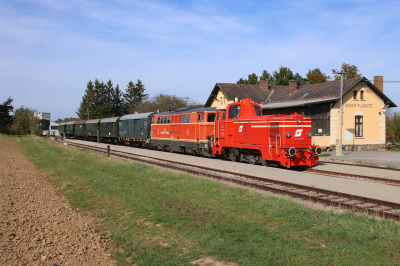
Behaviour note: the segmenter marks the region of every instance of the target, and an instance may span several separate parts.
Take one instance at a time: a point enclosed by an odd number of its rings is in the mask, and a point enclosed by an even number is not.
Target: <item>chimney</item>
[[[382,93],[383,91],[383,76],[374,76],[374,84]]]
[[[289,83],[289,93],[290,93],[294,92],[297,88],[297,81],[295,80],[290,80]]]
[[[263,91],[268,91],[269,89],[269,81],[267,80],[261,80],[260,79],[259,84],[261,87]]]

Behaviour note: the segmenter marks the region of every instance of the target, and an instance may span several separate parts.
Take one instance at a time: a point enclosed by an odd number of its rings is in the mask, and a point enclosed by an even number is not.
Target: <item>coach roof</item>
[[[154,113],[155,112],[146,112],[146,113],[130,114],[123,116],[120,118],[120,121],[128,120],[139,119],[146,118]]]
[[[99,123],[100,119],[90,119],[92,120],[88,120],[84,123],[87,124],[95,124]]]
[[[100,123],[112,123],[117,121],[120,117],[111,117],[109,118],[105,118],[101,119]]]

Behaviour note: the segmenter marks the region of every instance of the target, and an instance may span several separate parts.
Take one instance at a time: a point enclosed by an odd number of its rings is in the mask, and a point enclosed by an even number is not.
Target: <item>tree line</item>
[[[98,119],[108,117],[117,117],[138,112],[153,112],[157,110],[161,112],[175,110],[181,107],[189,106],[194,107],[200,106],[202,105],[194,101],[173,95],[165,94],[160,94],[150,97],[149,94],[145,93],[145,86],[139,78],[136,83],[130,81],[126,87],[125,92],[121,91],[118,84],[115,87],[110,79],[105,83],[95,78],[94,82],[90,81],[86,84],[86,89],[79,107],[76,113],[81,120],[88,119]]]
[[[25,135],[29,134],[36,135],[41,135],[42,131],[39,127],[40,119],[34,115],[36,110],[28,108],[22,106],[14,111],[14,107],[11,104],[13,100],[10,97],[0,105],[0,133],[12,135]]]
[[[270,85],[288,85],[290,80],[296,80],[298,85],[303,85],[319,83],[330,81],[331,77],[321,72],[322,71],[318,68],[311,70],[310,68],[307,74],[306,72],[306,77],[302,77],[299,73],[293,73],[288,67],[280,66],[278,69],[270,73],[264,69],[259,77],[255,73],[249,74],[247,79],[240,78],[237,82],[237,84],[259,84],[259,81],[264,80],[268,80]],[[344,79],[356,78],[363,76],[359,72],[357,66],[343,63],[340,70],[332,69],[332,74],[334,74],[333,80],[340,80],[341,78],[340,72],[344,72]]]

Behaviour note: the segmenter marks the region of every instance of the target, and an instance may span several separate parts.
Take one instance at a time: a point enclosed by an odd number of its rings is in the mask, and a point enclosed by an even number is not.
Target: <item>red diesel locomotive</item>
[[[191,154],[198,154],[210,157],[222,156],[233,161],[240,161],[255,164],[269,165],[271,163],[277,163],[288,168],[295,166],[311,166],[315,165],[322,150],[317,146],[311,145],[311,119],[296,113],[289,115],[262,115],[260,105],[253,103],[251,99],[244,99],[240,102],[221,105],[216,108],[202,108],[155,114],[152,123],[151,140],[153,147],[161,150],[181,152]]]

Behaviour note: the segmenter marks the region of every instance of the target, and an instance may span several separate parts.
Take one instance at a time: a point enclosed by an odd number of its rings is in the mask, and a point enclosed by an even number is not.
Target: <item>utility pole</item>
[[[187,106],[188,108],[188,104],[190,97],[182,97],[185,98],[187,101]]]
[[[337,73],[341,75],[341,79],[340,96],[340,152],[339,156],[342,156],[342,134],[343,116],[343,75],[346,73],[344,72]]]

